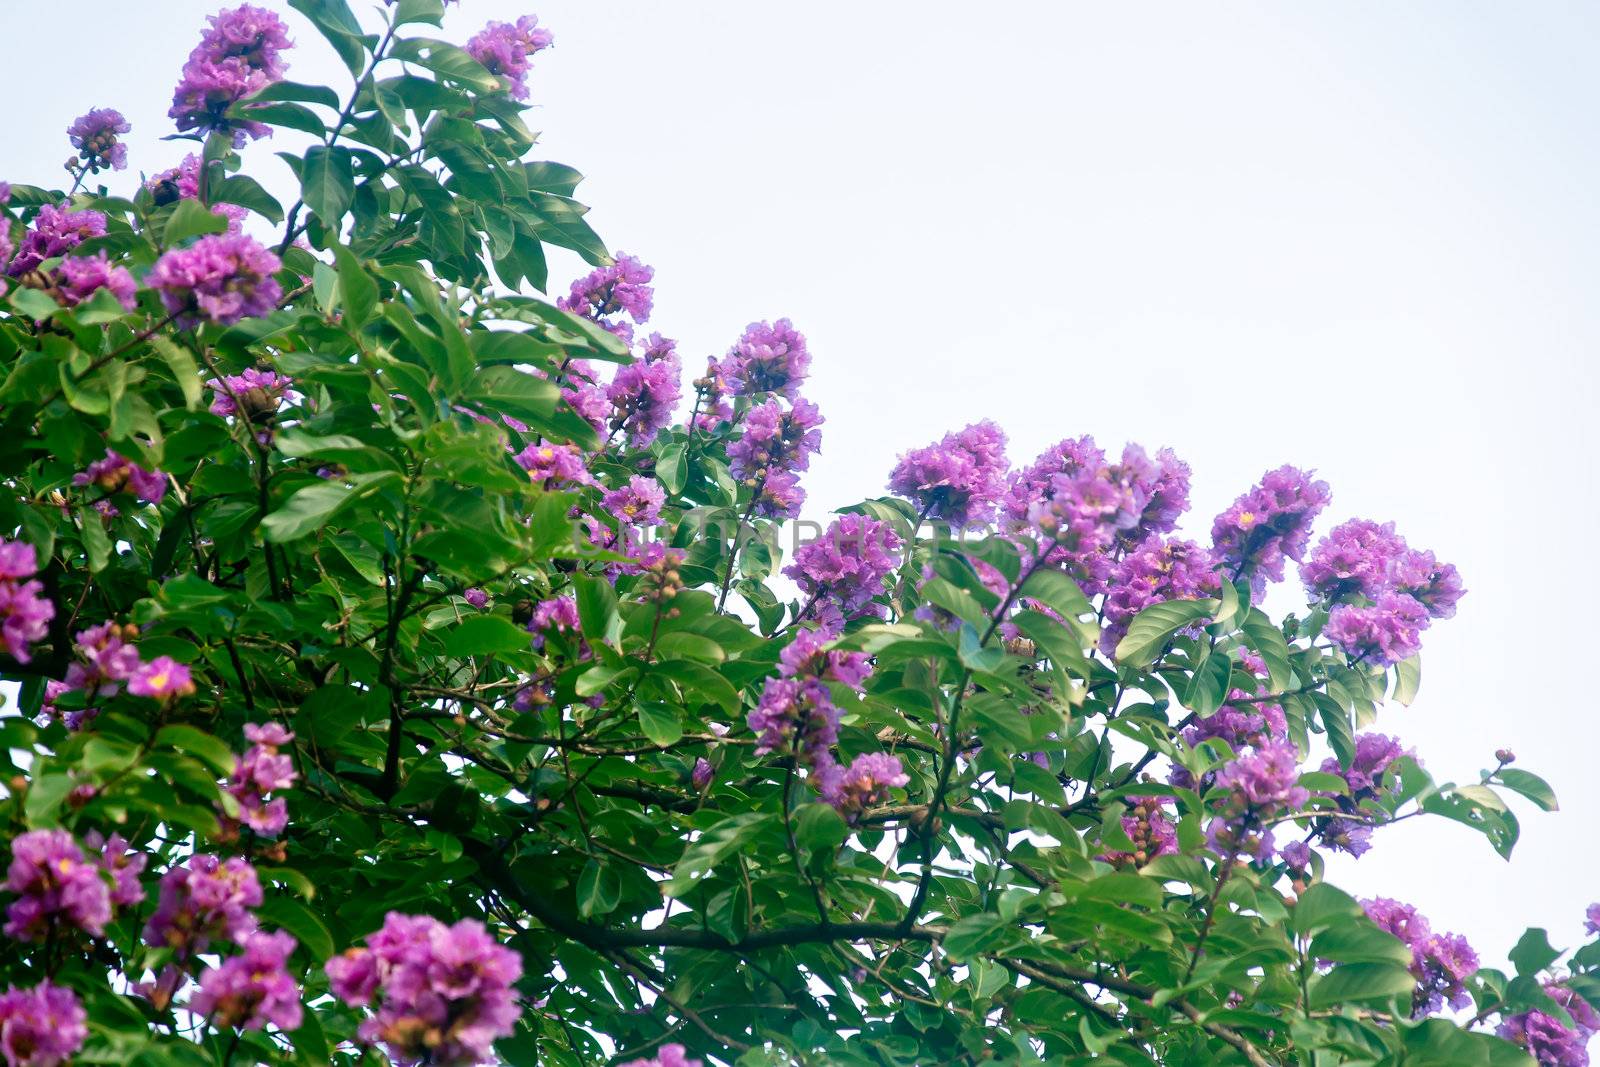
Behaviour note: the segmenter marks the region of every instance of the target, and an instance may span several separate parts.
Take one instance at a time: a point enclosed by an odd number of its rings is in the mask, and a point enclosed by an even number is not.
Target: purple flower
[[[1590,1060],[1586,1050],[1590,1034],[1567,1026],[1552,1016],[1536,1009],[1510,1016],[1503,1020],[1496,1029],[1497,1036],[1524,1048],[1541,1067],[1588,1067]]]
[[[1253,592],[1259,599],[1267,582],[1283,580],[1285,558],[1300,561],[1305,552],[1314,520],[1332,498],[1327,483],[1313,480],[1310,474],[1288,465],[1266,473],[1259,484],[1241,496],[1213,521],[1214,550],[1233,576],[1249,575]]]
[[[1345,779],[1353,796],[1376,792],[1383,775],[1395,760],[1412,755],[1412,751],[1403,748],[1398,740],[1382,734],[1368,732],[1357,735],[1354,755],[1349,769],[1343,769],[1336,758],[1325,759],[1320,768],[1321,772],[1339,775]]]
[[[617,315],[628,315],[637,325],[648,321],[653,305],[653,290],[649,284],[654,277],[654,269],[630,254],[618,252],[612,264],[594,270],[584,278],[574,281],[568,295],[557,301],[558,307],[571,313],[589,318],[631,340],[631,328],[615,319]]]
[[[157,262],[146,277],[146,284],[159,291],[165,308],[176,317],[180,326],[192,327],[204,320],[228,326],[246,318],[270,315],[283,293],[280,285],[273,275],[282,266],[277,256],[244,234],[219,234],[200,237],[191,247],[167,251]]]
[[[153,660],[140,666],[128,680],[128,690],[131,694],[166,701],[177,697],[191,695],[196,691],[189,668],[167,656],[160,656]]]
[[[1321,821],[1318,831],[1318,835],[1323,843],[1333,849],[1357,858],[1369,851],[1371,846],[1372,827],[1364,822],[1348,818],[1332,817]]]
[[[1266,741],[1253,752],[1242,755],[1223,767],[1217,774],[1217,785],[1234,793],[1234,804],[1259,816],[1299,807],[1309,799],[1309,792],[1299,785],[1298,754],[1293,745],[1285,741]]]
[[[799,485],[798,475],[786,471],[772,470],[759,480],[759,487],[755,494],[753,514],[758,517],[778,519],[798,517],[806,497],[805,492]]]
[[[529,60],[535,53],[551,46],[554,37],[549,30],[537,26],[536,16],[522,16],[513,24],[491,21],[467,42],[465,50],[491,73],[501,77],[503,86],[515,99],[528,99],[526,76],[531,66]]]
[[[1464,1007],[1470,1001],[1463,982],[1478,969],[1478,957],[1463,937],[1453,934],[1434,934],[1428,921],[1411,906],[1388,898],[1376,898],[1361,902],[1370,920],[1408,945],[1412,953],[1411,973],[1419,982],[1413,998],[1413,1017],[1419,1018],[1437,1011],[1447,1002],[1454,1008]]]
[[[352,1006],[361,1006],[382,995],[376,1014],[361,1023],[358,1033],[363,1042],[382,1045],[396,1064],[475,1064],[490,1061],[494,1041],[511,1033],[520,1012],[512,985],[521,975],[521,957],[492,940],[481,923],[465,919],[449,927],[428,916],[409,916],[390,911],[381,930],[367,937],[367,947],[352,949],[325,964],[333,993]]]
[[[1322,634],[1354,660],[1387,666],[1409,658],[1420,650],[1421,633],[1431,622],[1426,609],[1412,597],[1401,593],[1384,593],[1370,606],[1339,604],[1331,612]]]
[[[1395,563],[1393,581],[1395,589],[1419,602],[1433,619],[1443,619],[1454,617],[1456,604],[1465,592],[1459,574],[1453,564],[1439,564],[1432,552],[1421,550],[1412,550],[1403,554]]]
[[[713,765],[703,757],[699,757],[693,766],[690,779],[693,787],[698,791],[704,792],[710,786],[714,779],[715,773]]]
[[[720,365],[719,371],[728,392],[735,396],[754,396],[766,393],[775,393],[793,400],[808,373],[810,358],[804,335],[795,329],[789,319],[783,318],[773,323],[763,321],[751,323]]]
[[[681,366],[670,342],[654,333],[642,360],[620,367],[605,393],[613,409],[610,424],[612,428],[624,430],[634,445],[648,443],[658,431],[668,425],[681,398]]]
[[[818,427],[825,421],[816,405],[801,398],[796,398],[791,408],[785,409],[779,400],[773,399],[752,408],[746,416],[742,436],[727,447],[730,472],[735,479],[752,484],[774,471],[794,472],[808,469],[810,456],[820,450],[821,435]]]
[[[296,1030],[302,1022],[303,1012],[299,988],[287,971],[287,962],[297,943],[291,935],[283,932],[266,933],[256,932],[245,940],[242,953],[228,958],[202,975],[197,992],[190,1003],[190,1011],[211,1019],[213,1025],[228,1029],[260,1030],[271,1024],[284,1031]]]
[[[808,761],[835,743],[841,713],[825,684],[816,678],[769,678],[757,705],[747,716],[747,726],[758,735],[757,755],[780,750],[795,741],[799,744]]]
[[[146,893],[139,879],[145,868],[149,858],[145,853],[133,851],[124,837],[115,833],[106,839],[97,831],[91,831],[84,835],[84,843],[91,854],[98,853],[98,864],[101,870],[112,877],[110,900],[113,905],[120,907],[140,903],[145,899]]]
[[[815,676],[860,690],[873,671],[867,654],[830,648],[831,637],[823,631],[801,628],[792,640],[780,653],[779,662],[780,676],[788,678]]]
[[[241,943],[257,929],[256,919],[248,910],[261,905],[263,897],[256,871],[246,860],[236,857],[224,861],[205,853],[191,856],[186,865],[171,867],[161,879],[157,909],[145,926],[143,934],[146,945],[170,948],[189,955],[203,951],[213,938]]]
[[[1007,469],[1004,432],[992,422],[985,420],[944,436],[939,442],[901,454],[887,484],[891,492],[911,500],[925,517],[960,527],[982,524],[993,517],[995,506],[1004,492]]]
[[[98,866],[88,861],[70,833],[62,830],[36,830],[18,835],[12,842],[12,857],[4,886],[18,897],[8,907],[4,934],[27,942],[43,939],[55,922],[62,921],[98,938],[111,918],[111,894]]]
[[[888,523],[857,514],[846,514],[833,521],[819,538],[799,548],[784,573],[795,580],[810,601],[809,617],[840,621],[865,614],[878,615],[882,612],[872,601],[883,592],[883,581],[897,566],[901,540]]]
[[[1592,935],[1600,935],[1600,903],[1595,903],[1588,906],[1586,910],[1586,917],[1584,925],[1585,932]]]
[[[58,1067],[68,1062],[82,1046],[87,1037],[87,1015],[72,990],[52,985],[47,979],[31,989],[8,988],[0,997],[0,1055],[4,1056],[7,1067]]]
[[[682,1044],[670,1043],[661,1045],[655,1058],[641,1058],[620,1065],[620,1067],[703,1067],[703,1060],[687,1058],[686,1049]]]
[[[1172,539],[1164,541],[1157,534],[1138,544],[1115,564],[1108,580],[1100,647],[1107,656],[1112,654],[1134,616],[1150,605],[1169,600],[1190,600],[1214,595],[1220,586],[1215,560],[1208,551],[1188,540]]]
[[[1048,501],[1053,495],[1053,487],[1058,476],[1074,476],[1087,472],[1093,472],[1105,466],[1105,456],[1090,435],[1074,439],[1065,439],[1048,448],[1029,466],[1009,476],[1007,486],[1001,500],[1001,510],[1007,525],[1014,529],[1025,528],[1035,505]]]
[[[280,752],[279,748],[292,742],[294,735],[276,722],[263,725],[246,724],[245,735],[254,744],[236,764],[226,788],[236,801],[240,813],[238,821],[261,837],[273,837],[282,832],[287,823],[287,804],[285,798],[276,795],[290,788],[298,777],[291,757]],[[222,821],[225,826],[234,825],[225,815]]]
[[[818,773],[818,789],[822,799],[847,818],[852,820],[867,808],[887,799],[889,789],[903,786],[909,782],[898,757],[881,751],[858,755],[846,769],[830,761],[820,767]]]
[[[73,484],[81,487],[93,485],[108,494],[124,493],[150,503],[159,503],[164,497],[167,486],[166,474],[158,470],[147,470],[108,448],[104,457],[73,477]]]
[[[268,422],[277,412],[284,396],[293,384],[292,379],[269,368],[252,367],[237,375],[224,375],[219,379],[210,379],[205,384],[214,392],[209,409],[212,414],[222,417],[232,417],[242,413],[252,423]]]
[[[462,595],[464,600],[471,606],[482,611],[488,607],[490,600],[489,594],[483,589],[474,587],[464,590]]]
[[[127,269],[110,263],[106,252],[102,250],[93,257],[65,257],[58,266],[56,290],[66,306],[75,306],[87,299],[97,290],[104,289],[112,294],[125,311],[132,312],[136,305],[136,283]]]
[[[291,46],[285,24],[271,11],[245,4],[210,17],[200,43],[188,56],[168,114],[182,131],[232,133],[234,147],[242,147],[247,139],[270,135],[270,128],[253,120],[232,118],[227,114],[232,105],[282,78],[286,67],[280,53]]]
[[[139,635],[136,625],[120,625],[110,621],[79,632],[74,639],[74,649],[82,660],[69,665],[65,681],[69,688],[82,690],[91,696],[110,696],[119,691],[120,683],[127,681],[142,664],[137,650],[130,642]]]
[[[530,480],[548,489],[593,484],[593,479],[587,470],[583,453],[574,444],[528,444],[513,460],[527,472]]]
[[[621,522],[639,525],[649,525],[659,520],[666,498],[665,491],[655,479],[640,475],[632,475],[624,486],[606,492],[602,498],[602,506],[606,512],[615,517]]]
[[[1391,588],[1391,571],[1396,561],[1407,549],[1404,540],[1395,533],[1393,523],[1380,524],[1366,520],[1354,519],[1337,526],[1317,544],[1299,571],[1310,597],[1321,600],[1337,600],[1357,593],[1370,599],[1374,599]]]
[[[199,156],[190,152],[179,166],[157,174],[146,181],[146,188],[157,194],[157,204],[169,202],[173,192],[181,199],[199,199],[199,181],[202,162]],[[248,210],[239,205],[228,203],[214,203],[209,205],[211,212],[227,220],[229,233],[239,233]],[[170,187],[164,200],[161,195],[164,186]]]
[[[1287,866],[1296,871],[1304,871],[1310,866],[1314,851],[1303,841],[1296,841],[1284,846],[1279,852],[1280,857]]]
[[[1141,867],[1158,856],[1174,854],[1180,851],[1175,824],[1169,816],[1167,808],[1172,802],[1170,798],[1149,796],[1126,797],[1129,807],[1120,820],[1122,830],[1135,846],[1134,852],[1108,852],[1096,858],[1113,865]]]
[[[9,655],[19,663],[28,663],[31,658],[31,645],[47,636],[49,623],[55,616],[55,605],[45,596],[43,583],[37,580],[29,580],[38,568],[36,551],[30,543],[0,539],[0,644]]]
[[[1180,517],[1188,510],[1191,470],[1170,448],[1159,449],[1154,460],[1150,459],[1141,446],[1131,443],[1125,446],[1121,462],[1116,469],[1119,478],[1130,486],[1136,497],[1143,502],[1137,523],[1130,536],[1132,540],[1143,540],[1151,535],[1172,532]]]
[[[106,235],[106,216],[101,212],[90,210],[70,211],[47,203],[40,208],[13,259],[7,272],[16,278],[35,269],[45,260],[64,255],[87,239]]]
[[[542,648],[549,633],[577,632],[581,623],[575,599],[569,595],[539,601],[534,607],[528,628],[534,635],[533,648]]]
[[[91,173],[106,168],[121,170],[126,169],[127,147],[118,140],[118,135],[131,132],[131,125],[118,111],[111,109],[93,109],[76,119],[67,131],[72,144],[79,151],[78,157]]]

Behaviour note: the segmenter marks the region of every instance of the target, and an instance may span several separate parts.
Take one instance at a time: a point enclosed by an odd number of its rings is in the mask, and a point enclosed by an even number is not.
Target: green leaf
[[[1185,601],[1168,601],[1152,605],[1137,614],[1130,623],[1127,633],[1119,643],[1113,657],[1122,665],[1139,668],[1148,667],[1156,660],[1174,633],[1209,617],[1217,610],[1218,600],[1189,600]]]
[[[1551,786],[1541,777],[1533,773],[1515,768],[1502,768],[1494,777],[1498,783],[1528,799],[1545,811],[1555,811],[1559,809],[1559,804]]]
[[[195,199],[187,198],[178,201],[173,210],[163,231],[163,241],[166,246],[173,247],[190,238],[198,236],[224,233],[227,229],[228,221]]]
[[[842,816],[831,805],[823,803],[810,803],[801,807],[794,820],[795,841],[799,847],[811,853],[831,853],[844,843],[849,834],[849,829]]]
[[[395,56],[418,64],[448,79],[481,92],[495,92],[501,89],[501,81],[461,48],[444,41],[417,37],[398,41],[393,51]]]
[[[1397,997],[1410,998],[1415,988],[1415,980],[1403,965],[1385,963],[1350,963],[1335,967],[1330,973],[1312,981],[1310,1005],[1315,1010],[1358,1001],[1388,1000]]]
[[[960,628],[958,642],[958,656],[963,665],[974,671],[982,673],[991,671],[1000,664],[1004,657],[1004,650],[998,647],[985,647],[982,643],[976,629],[969,623],[964,622]]]
[[[40,321],[48,319],[61,310],[61,305],[43,291],[25,286],[15,286],[8,300],[24,317]]]
[[[1332,925],[1317,935],[1310,945],[1310,956],[1342,963],[1390,963],[1405,967],[1411,963],[1412,956],[1410,947],[1391,934],[1369,923],[1349,921],[1342,921]]]
[[[1033,641],[1038,650],[1044,653],[1057,668],[1070,673],[1081,679],[1088,679],[1091,669],[1081,641],[1076,632],[1049,615],[1034,610],[1026,610],[1016,614],[1011,620],[1021,633]]]
[[[688,845],[675,866],[672,878],[662,885],[662,892],[669,896],[680,897],[691,890],[724,860],[741,850],[777,817],[772,813],[746,812],[729,816],[708,828],[695,840]]]
[[[1181,698],[1184,705],[1201,717],[1209,716],[1219,708],[1228,692],[1228,684],[1232,671],[1231,658],[1225,654],[1218,653],[1209,656],[1193,673],[1183,687]]]
[[[481,657],[529,649],[531,639],[529,633],[506,618],[498,615],[474,615],[456,624],[443,634],[442,641],[447,653],[454,657]]]
[[[945,952],[956,962],[965,962],[980,957],[984,952],[998,947],[1007,940],[1009,925],[999,914],[984,912],[963,917],[951,925],[942,943]]]
[[[350,208],[354,195],[354,174],[349,150],[338,146],[330,147],[318,145],[307,150],[301,174],[301,195],[307,206],[330,228],[337,230],[343,217]]]
[[[358,329],[370,319],[378,300],[378,288],[376,283],[349,249],[341,245],[334,245],[333,250],[338,272],[340,295],[345,314],[345,323]]]
[[[582,575],[574,577],[575,594],[583,635],[591,641],[610,644],[620,629],[620,622],[616,592],[610,583],[601,578]]]
[[[228,177],[209,192],[213,203],[221,202],[239,205],[262,216],[274,224],[281,223],[284,218],[283,208],[256,180],[246,175],[239,174]]]
[[[1258,609],[1251,609],[1242,627],[1246,642],[1265,661],[1269,674],[1269,685],[1272,693],[1282,693],[1291,687],[1293,679],[1288,647],[1281,630],[1276,626]]]
[[[360,77],[366,64],[366,50],[361,40],[362,34],[360,25],[351,12],[345,0],[289,0],[289,5],[310,19],[339,56],[353,76]]]
[[[1421,677],[1420,654],[1417,654],[1395,665],[1395,684],[1392,698],[1404,706],[1409,706],[1415,699],[1420,688]]]
[[[1528,976],[1537,975],[1563,954],[1549,944],[1547,931],[1541,928],[1529,928],[1508,955],[1508,959],[1516,968],[1519,975]]]
[[[656,461],[655,468],[655,475],[670,496],[676,496],[683,491],[687,477],[687,443],[677,443],[667,447]]]
[[[601,664],[591,668],[578,677],[575,683],[575,692],[580,697],[589,697],[601,692],[619,677],[633,669],[629,667],[607,665]]]
[[[280,543],[296,540],[323,528],[342,510],[359,500],[366,498],[400,480],[398,473],[387,471],[350,475],[339,481],[326,481],[300,488],[280,507],[262,520],[262,526],[267,540]]]
[[[1043,604],[1065,619],[1071,619],[1086,615],[1093,614],[1094,609],[1075,581],[1059,570],[1041,567],[1028,576],[1018,594]]]
[[[643,702],[638,705],[638,712],[641,729],[646,737],[654,744],[663,748],[672,745],[682,738],[684,731],[682,721],[676,709],[666,704],[650,702]]]
[[[180,724],[164,726],[157,734],[153,743],[156,748],[171,748],[195,757],[206,763],[221,776],[231,774],[237,760],[227,744],[215,736],[192,726]]]
[[[1349,714],[1338,702],[1321,692],[1312,694],[1328,736],[1329,743],[1343,768],[1348,769],[1352,764],[1355,754],[1355,741]]]
[[[276,894],[267,898],[258,909],[259,916],[270,926],[274,925],[285,929],[297,939],[317,961],[325,961],[334,954],[335,944],[331,934],[321,918],[300,900],[294,897]]]
[[[585,918],[608,914],[615,909],[621,897],[622,885],[620,877],[610,864],[601,862],[591,857],[585,865],[579,877],[577,888],[577,896],[580,915]]]
[[[536,377],[510,366],[496,365],[480,369],[470,383],[464,398],[494,412],[508,414],[525,421],[535,421],[547,418],[554,412],[560,391],[554,383],[546,379]]]
[[[1305,935],[1336,924],[1341,924],[1363,916],[1364,912],[1359,903],[1347,893],[1329,884],[1319,882],[1306,890],[1300,897],[1291,912],[1291,926],[1298,934]]]
[[[151,343],[166,363],[183,394],[186,408],[192,411],[198,408],[203,397],[203,386],[195,359],[189,350],[163,335],[157,334],[150,338]]]
[[[35,777],[28,785],[24,807],[27,824],[34,829],[58,825],[57,814],[65,799],[77,783],[67,774],[45,774]]]

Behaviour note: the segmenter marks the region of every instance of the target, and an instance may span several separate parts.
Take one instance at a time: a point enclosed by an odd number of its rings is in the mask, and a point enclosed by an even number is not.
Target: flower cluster
[[[237,375],[226,375],[205,381],[213,393],[209,409],[212,414],[222,417],[242,416],[252,424],[268,423],[275,417],[285,395],[293,384],[292,379],[269,368],[252,367]]]
[[[703,1067],[703,1060],[688,1058],[683,1044],[668,1043],[660,1046],[656,1056],[648,1059],[642,1058],[624,1063],[619,1067]]]
[[[540,601],[534,605],[527,627],[533,635],[533,648],[538,649],[543,647],[549,634],[575,632],[579,630],[580,620],[575,599],[570,596],[561,596]]]
[[[1267,826],[1271,816],[1305,805],[1310,792],[1299,784],[1298,753],[1292,743],[1280,740],[1266,740],[1227,764],[1216,775],[1216,785],[1228,792],[1224,814],[1212,820],[1206,831],[1212,850],[1224,855],[1249,855],[1264,862],[1274,853],[1273,835]]]
[[[382,929],[366,938],[366,948],[351,948],[325,965],[331,992],[352,1007],[366,1006],[377,995],[381,1000],[375,1015],[363,1021],[358,1031],[362,1042],[383,1045],[396,1064],[460,1067],[492,1061],[492,1042],[510,1033],[519,1014],[512,985],[521,975],[521,957],[492,940],[481,923],[464,918],[451,927],[429,916],[412,916],[390,911]]]
[[[135,310],[137,285],[131,274],[126,268],[112,264],[106,252],[102,250],[93,256],[81,257],[70,256],[63,258],[56,272],[54,291],[63,305],[73,307],[90,298],[94,293],[103,289],[113,296],[126,312]]]
[[[146,181],[146,188],[150,190],[156,203],[161,206],[181,199],[200,199],[200,181],[202,162],[199,156],[190,152],[178,166],[157,174]],[[227,221],[229,233],[239,233],[248,211],[244,207],[230,203],[211,203],[210,210]]]
[[[589,318],[622,337],[632,339],[632,326],[620,317],[625,315],[641,326],[649,319],[653,305],[653,290],[650,283],[654,276],[654,269],[628,253],[618,253],[612,264],[594,270],[586,276],[573,282],[569,294],[557,301],[559,308]]]
[[[982,524],[993,517],[996,505],[1005,489],[1008,466],[1005,454],[1006,436],[993,422],[985,420],[944,436],[939,442],[901,454],[887,482],[890,491],[911,501],[922,515],[935,521],[946,522],[958,528]]]
[[[1350,766],[1344,769],[1337,758],[1326,758],[1319,769],[1323,772],[1338,775],[1347,782],[1352,797],[1359,799],[1376,793],[1385,773],[1397,759],[1414,755],[1411,751],[1403,748],[1399,741],[1386,735],[1368,732],[1356,736],[1354,754]]]
[[[1312,525],[1331,497],[1328,485],[1289,465],[1265,473],[1260,483],[1241,496],[1214,520],[1212,531],[1214,551],[1225,566],[1230,577],[1248,576],[1256,599],[1263,595],[1267,582],[1283,580],[1285,559],[1301,560],[1309,541]]]
[[[204,973],[189,1006],[192,1012],[211,1019],[214,1025],[231,1029],[260,1030],[270,1023],[284,1031],[295,1030],[301,1025],[303,1014],[299,988],[287,970],[288,960],[298,942],[290,935],[281,931],[272,933],[254,932],[244,940],[241,953],[228,958]]]
[[[121,494],[149,503],[158,503],[164,498],[167,487],[167,476],[159,470],[148,470],[108,448],[104,457],[73,477],[73,484],[80,487],[94,486],[109,496]]]
[[[1134,846],[1133,852],[1108,852],[1097,858],[1116,866],[1142,867],[1154,858],[1179,852],[1176,827],[1167,811],[1173,800],[1166,797],[1143,796],[1126,798],[1129,806],[1120,820],[1122,830]]]
[[[161,878],[157,908],[145,926],[143,936],[147,945],[172,949],[185,959],[204,950],[215,938],[242,944],[258,927],[250,909],[261,906],[263,895],[255,869],[244,859],[235,857],[224,860],[208,854],[195,854],[184,864],[171,867]]]
[[[1462,1008],[1471,1001],[1463,982],[1478,970],[1478,958],[1463,936],[1452,934],[1434,934],[1428,920],[1413,907],[1391,899],[1379,897],[1361,902],[1369,920],[1408,945],[1413,956],[1409,970],[1418,983],[1413,999],[1413,1017],[1419,1018],[1437,1012],[1446,1002],[1453,1008]]]
[[[882,614],[874,599],[883,593],[883,580],[897,567],[901,540],[888,523],[857,514],[846,514],[833,521],[818,539],[799,548],[784,573],[795,581],[809,600],[804,615],[819,620],[826,628],[839,628],[850,618]]]
[[[33,577],[39,569],[35,548],[30,543],[0,539],[0,647],[17,662],[27,664],[31,658],[31,646],[47,635],[50,621],[55,617],[55,606],[44,594],[43,582]]]
[[[189,667],[167,656],[159,656],[154,659],[140,665],[128,679],[128,690],[131,694],[167,702],[183,696],[192,695],[196,690]]]
[[[10,263],[8,273],[14,277],[22,276],[38,268],[44,261],[66,254],[87,239],[106,235],[107,217],[101,212],[87,209],[73,211],[47,203],[40,208]]]
[[[46,980],[28,990],[9,986],[0,997],[0,1055],[4,1056],[7,1067],[58,1067],[69,1062],[88,1037],[87,1014],[75,994]]]
[[[750,324],[716,369],[730,395],[749,397],[772,393],[794,400],[809,370],[810,358],[805,338],[786,317],[771,323],[761,321]]]
[[[1104,620],[1099,647],[1107,656],[1111,655],[1123,637],[1133,617],[1149,606],[1164,601],[1194,599],[1215,595],[1220,585],[1215,560],[1207,550],[1188,540],[1153,535],[1135,546],[1112,567],[1104,603]]]
[[[237,763],[226,787],[228,793],[236,800],[239,811],[238,821],[261,837],[276,837],[288,822],[286,798],[278,794],[290,788],[298,777],[290,756],[281,752],[280,747],[290,744],[294,735],[276,722],[263,725],[245,724],[244,735],[253,745]],[[224,816],[223,825],[231,829],[237,824]]]
[[[529,94],[525,78],[532,65],[528,62],[534,54],[553,45],[553,36],[549,30],[538,26],[536,16],[522,16],[514,23],[491,21],[467,42],[465,50],[491,73],[500,77],[505,88],[516,99],[527,99]]]
[[[112,894],[99,866],[87,860],[71,834],[63,830],[34,830],[15,837],[5,887],[18,897],[8,907],[4,933],[9,937],[27,941],[41,940],[62,922],[98,938],[111,918]]]
[[[78,117],[67,130],[71,143],[78,151],[78,159],[84,169],[92,173],[105,169],[124,170],[127,164],[127,147],[118,140],[118,135],[131,132],[131,125],[117,110],[96,108]]]
[[[274,12],[247,3],[209,17],[200,41],[186,61],[168,113],[180,131],[201,133],[220,132],[231,134],[235,148],[243,146],[247,140],[269,135],[270,131],[263,123],[229,116],[229,109],[237,102],[282,79],[286,68],[281,53],[291,46],[286,26]]]
[[[792,407],[785,409],[779,400],[773,399],[752,408],[745,419],[743,434],[728,446],[730,473],[755,493],[754,514],[767,517],[796,517],[805,498],[795,473],[808,469],[810,456],[820,450],[820,425],[824,421],[816,405],[802,398],[795,398]]]
[[[646,444],[662,429],[669,425],[681,398],[681,364],[672,341],[657,334],[651,335],[639,360],[619,368],[604,393],[612,408],[609,424],[611,430],[625,432],[629,441],[636,446]]]
[[[158,260],[146,277],[146,284],[157,290],[167,311],[174,316],[180,327],[191,328],[205,321],[229,326],[245,318],[260,317],[272,312],[284,293],[274,275],[282,266],[277,256],[244,234],[215,234],[199,238],[191,247],[170,250]]]
[[[1587,1067],[1590,1061],[1586,1050],[1590,1039],[1600,1030],[1600,1014],[1583,998],[1560,983],[1552,982],[1544,985],[1543,991],[1565,1010],[1572,1022],[1571,1026],[1544,1011],[1532,1010],[1507,1016],[1496,1029],[1497,1035],[1522,1047],[1543,1067]]]
[[[513,457],[514,461],[527,472],[529,479],[547,489],[558,489],[593,484],[593,479],[588,471],[583,453],[577,446],[570,444],[533,443],[528,445]]]

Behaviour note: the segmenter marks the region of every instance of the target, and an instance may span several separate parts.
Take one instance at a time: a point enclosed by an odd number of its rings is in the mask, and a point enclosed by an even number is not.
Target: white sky
[[[1600,810],[1590,695],[1596,372],[1600,160],[1591,103],[1600,97],[1600,8],[1565,3],[1235,4],[664,3],[549,0],[537,12],[557,37],[531,77],[546,154],[591,176],[580,191],[603,238],[657,266],[657,321],[690,363],[727,347],[748,320],[789,315],[809,337],[815,364],[808,392],[827,415],[823,454],[806,480],[814,514],[880,492],[896,452],[986,415],[1008,428],[1018,462],[1068,434],[1173,446],[1196,470],[1191,534],[1270,466],[1312,466],[1333,485],[1335,503],[1321,529],[1352,515],[1394,521],[1411,542],[1458,564],[1470,590],[1458,616],[1427,635],[1422,700],[1378,723],[1416,747],[1439,778],[1472,779],[1501,744],[1556,786],[1562,813],[1525,812],[1523,841],[1509,866],[1473,831],[1433,818],[1381,831],[1371,854],[1334,875],[1349,889],[1410,899],[1440,927],[1468,933],[1487,961],[1501,960],[1525,925],[1548,925],[1556,944],[1576,944],[1584,905],[1600,897],[1593,837]],[[158,142],[177,71],[213,1],[75,0],[38,6],[7,0],[8,83],[17,88],[0,151],[0,178],[55,184],[70,119],[92,106],[118,106],[134,123],[132,167],[152,171],[176,164],[185,148]],[[301,18],[289,12],[298,43],[289,76],[344,86],[347,75]],[[447,18],[445,35],[462,42],[488,18],[511,19],[529,9],[503,0],[466,0]],[[253,171],[282,191],[286,172],[266,142],[248,150]],[[73,54],[25,43],[51,39],[70,24]],[[578,266],[560,259],[552,275],[562,286]]]

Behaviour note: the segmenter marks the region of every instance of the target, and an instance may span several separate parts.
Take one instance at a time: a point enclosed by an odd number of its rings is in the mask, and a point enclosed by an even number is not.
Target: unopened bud
[[[1515,762],[1516,757],[1514,752],[1508,748],[1502,748],[1495,751],[1495,758],[1503,765]]]

